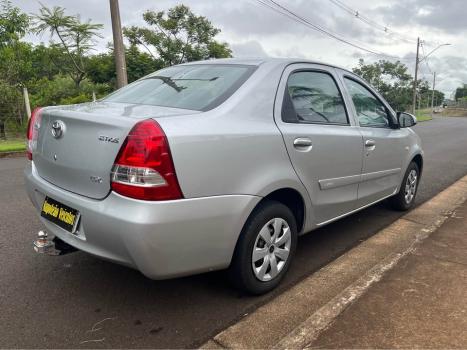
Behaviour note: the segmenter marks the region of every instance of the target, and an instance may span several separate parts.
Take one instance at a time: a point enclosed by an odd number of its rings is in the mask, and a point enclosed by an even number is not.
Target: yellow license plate
[[[64,229],[72,233],[75,233],[79,219],[80,215],[78,211],[59,202],[53,199],[46,197],[43,203],[41,212],[41,216],[45,218]]]

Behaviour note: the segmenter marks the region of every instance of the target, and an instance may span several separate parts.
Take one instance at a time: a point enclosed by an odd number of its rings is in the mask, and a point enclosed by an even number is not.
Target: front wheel
[[[266,201],[258,206],[250,216],[245,225],[240,236],[229,271],[232,283],[238,288],[246,292],[257,295],[267,293],[276,287],[281,281],[288,269],[295,252],[297,237],[297,231],[295,217],[289,208],[281,203],[274,201]]]
[[[390,198],[390,202],[393,208],[400,211],[405,211],[410,209],[414,204],[419,182],[420,175],[420,171],[418,166],[415,162],[411,162],[408,167],[401,184],[399,192],[394,196]]]

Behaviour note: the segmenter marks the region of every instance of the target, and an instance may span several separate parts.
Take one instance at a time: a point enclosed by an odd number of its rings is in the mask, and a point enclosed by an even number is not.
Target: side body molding
[[[363,174],[359,175],[354,175],[329,179],[325,179],[319,180],[320,190],[326,190],[358,183],[381,178],[395,174],[401,173],[401,168],[397,168],[395,169],[391,169]]]

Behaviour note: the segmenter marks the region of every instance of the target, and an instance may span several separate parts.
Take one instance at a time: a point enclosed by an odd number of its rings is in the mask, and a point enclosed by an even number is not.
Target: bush
[[[98,98],[102,97],[109,93],[111,90],[107,84],[103,84],[93,83],[87,80],[82,81],[78,88],[70,77],[61,75],[57,75],[51,80],[44,78],[37,80],[29,86],[30,98],[32,108],[39,106],[48,106],[72,104],[92,101],[92,93],[94,92]]]
[[[19,89],[9,84],[5,81],[0,79],[0,139],[6,138],[6,133],[7,129],[11,127],[16,128],[16,126],[21,127],[21,126],[25,119],[23,99]]]

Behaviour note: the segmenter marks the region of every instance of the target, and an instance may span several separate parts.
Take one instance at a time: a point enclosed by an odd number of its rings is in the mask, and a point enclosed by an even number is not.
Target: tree
[[[434,99],[433,97],[434,106],[438,106],[442,105],[442,104],[445,99],[445,94],[442,92],[438,90],[435,90],[434,93]]]
[[[92,101],[92,95],[94,91],[98,98],[101,97],[110,92],[108,84],[97,84],[92,82],[87,79],[83,80],[79,87],[77,87],[73,80],[67,75],[56,75],[52,81],[44,77],[41,79],[31,82],[28,87],[30,92],[31,106],[41,106],[62,105],[76,103],[88,102]]]
[[[455,100],[458,101],[460,99],[465,99],[463,98],[467,97],[467,84],[465,84],[461,87],[459,87],[456,89],[455,96]]]
[[[19,88],[29,75],[31,66],[29,55],[33,46],[19,41],[26,33],[29,27],[29,16],[21,11],[18,7],[14,7],[9,0],[4,0],[0,2],[0,102],[0,138],[5,138],[5,123],[10,120],[16,121],[21,125],[22,117],[22,111],[21,96]]]
[[[215,36],[220,33],[220,29],[214,27],[208,19],[202,16],[197,16],[191,11],[189,7],[182,5],[177,5],[166,12],[162,11],[158,12],[151,11],[147,11],[143,14],[143,18],[150,28],[133,26],[124,28],[123,33],[132,46],[141,46],[156,60],[160,60],[164,66],[168,66],[185,62],[213,58],[218,58],[231,57],[231,51],[226,43],[220,43],[214,40]]]
[[[22,120],[22,97],[18,89],[12,86],[7,82],[1,79],[0,80],[0,139],[6,139],[5,125],[8,121],[12,121],[17,122]]]
[[[7,45],[12,45],[18,42],[26,33],[29,27],[29,16],[21,11],[18,7],[14,7],[10,0],[2,0],[0,6],[0,47],[3,47]]]
[[[163,68],[163,63],[161,60],[155,59],[152,56],[145,52],[141,52],[136,46],[132,45],[125,50],[127,69],[128,82],[132,82],[142,77],[159,69]],[[88,76],[94,83],[110,83],[112,87],[116,88],[116,72],[114,60],[114,55],[111,48],[109,52],[91,56],[88,59]]]
[[[363,78],[378,90],[394,109],[402,111],[406,110],[410,107],[412,100],[411,90],[413,82],[412,76],[408,72],[408,67],[399,61],[393,62],[381,60],[372,64],[365,64],[364,60],[360,58],[358,67],[354,68],[353,72],[357,74]],[[420,83],[420,87],[425,86]]]
[[[64,51],[67,58],[66,72],[73,80],[78,88],[83,80],[87,75],[85,58],[93,48],[97,37],[102,37],[97,31],[103,28],[103,24],[94,24],[89,20],[85,22],[81,22],[79,15],[71,16],[65,14],[65,9],[58,6],[51,8],[47,8],[43,4],[39,11],[39,14],[34,16],[35,22],[34,33],[41,34],[48,31],[52,39],[57,36],[59,43],[52,43],[51,47],[58,49],[60,46]]]
[[[44,77],[51,80],[57,75],[62,73],[66,74],[66,69],[64,69],[67,63],[67,57],[62,47],[58,46],[54,46],[48,47],[42,44],[40,44],[33,47],[30,56],[32,68],[31,69],[30,80],[37,80]]]
[[[21,11],[18,7],[14,7],[9,0],[3,0],[0,4],[0,61],[2,64],[0,67],[0,72],[2,79],[12,85],[20,85],[28,75],[30,66],[29,55],[32,48],[32,45],[20,41],[24,36],[28,30],[29,26],[29,16]]]

